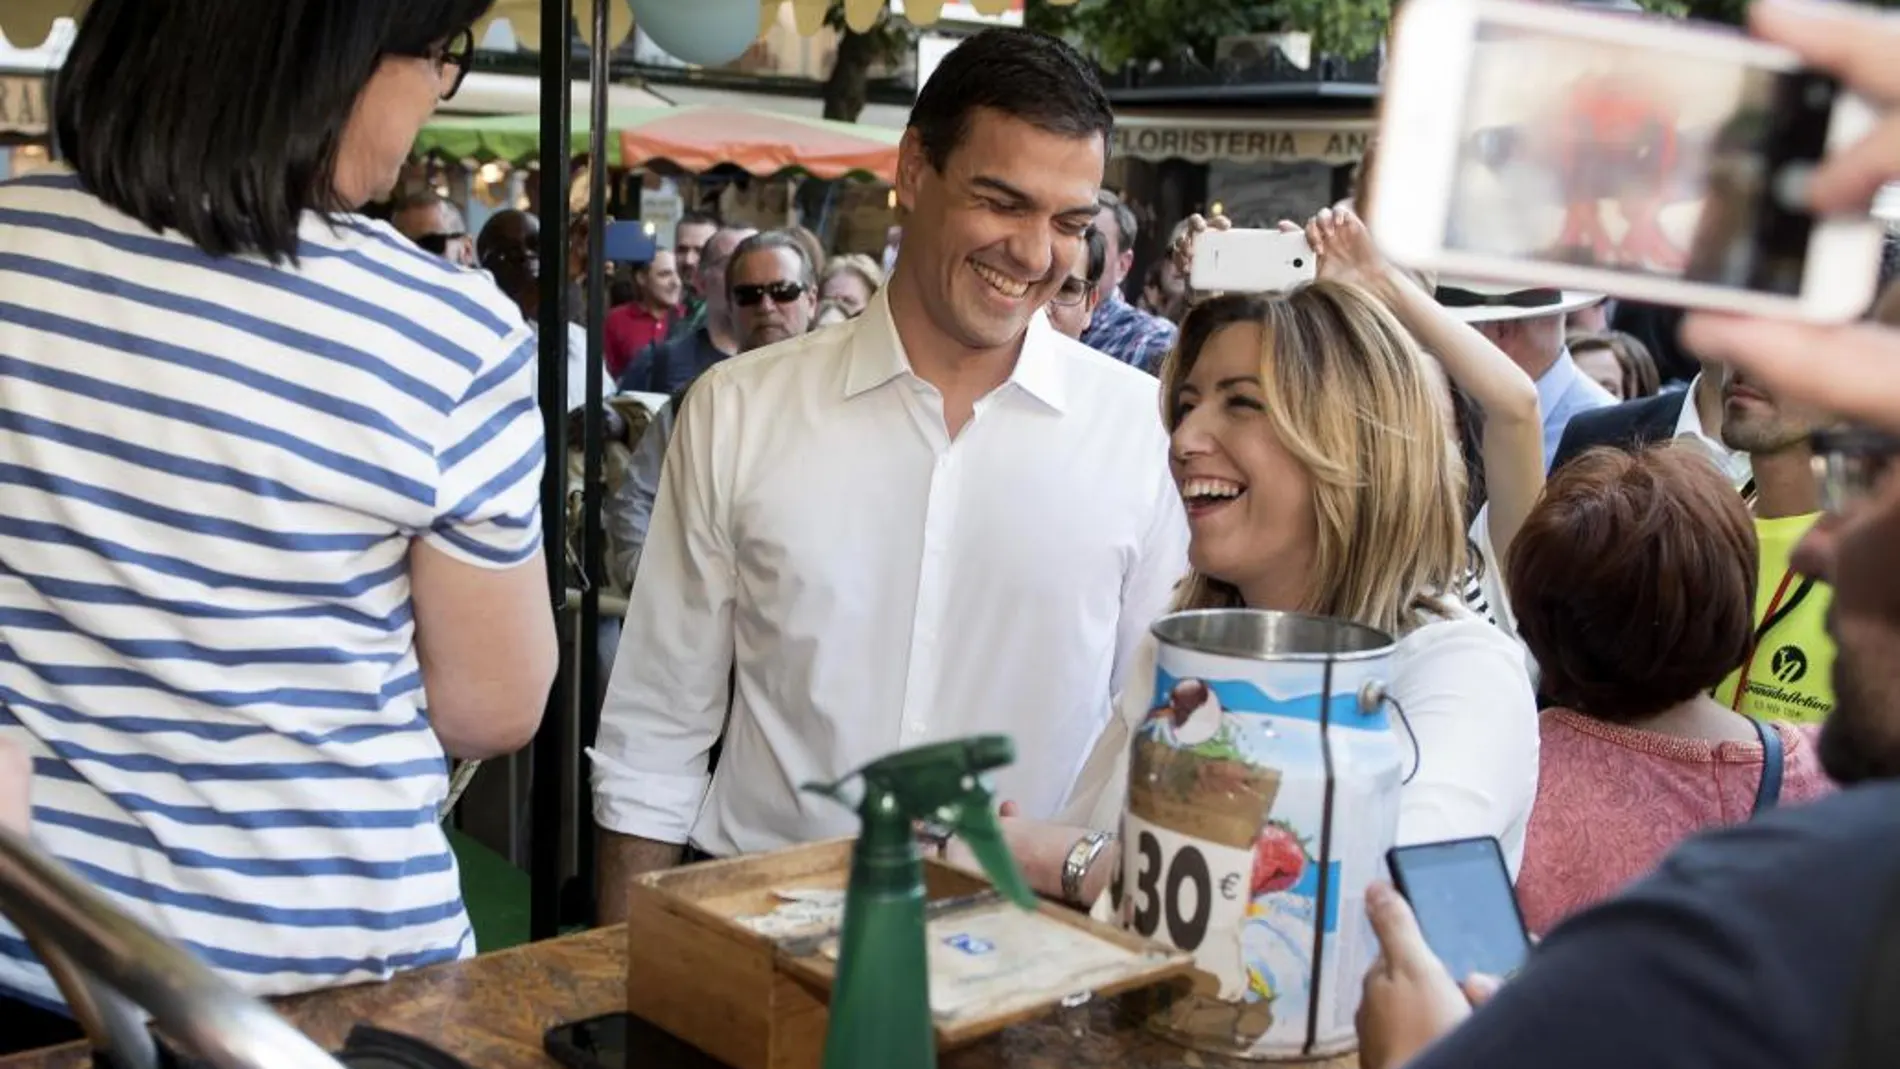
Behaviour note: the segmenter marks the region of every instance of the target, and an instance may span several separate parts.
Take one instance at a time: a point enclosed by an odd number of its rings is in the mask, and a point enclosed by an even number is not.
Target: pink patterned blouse
[[[1698,831],[1744,820],[1750,815],[1761,777],[1762,747],[1758,742],[1713,742],[1667,735],[1606,723],[1561,708],[1544,711],[1540,720],[1540,777],[1517,884],[1517,897],[1531,933],[1541,936],[1566,917],[1607,897],[1654,868],[1671,848]],[[1806,802],[1836,790],[1820,766],[1814,743],[1816,727],[1776,724],[1785,748],[1780,805]]]

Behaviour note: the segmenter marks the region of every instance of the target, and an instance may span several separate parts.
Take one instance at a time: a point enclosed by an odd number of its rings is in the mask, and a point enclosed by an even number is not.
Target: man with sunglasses
[[[804,334],[809,330],[817,305],[816,271],[803,248],[789,232],[774,230],[760,233],[745,240],[734,252],[727,273],[733,323],[743,353]]]
[[[476,247],[461,214],[454,204],[432,191],[424,191],[407,196],[396,205],[391,220],[393,226],[420,249],[464,268],[477,267]]]

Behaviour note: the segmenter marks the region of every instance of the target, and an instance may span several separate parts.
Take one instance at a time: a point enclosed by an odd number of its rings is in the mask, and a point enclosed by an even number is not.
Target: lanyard
[[[1760,624],[1753,634],[1739,678],[1731,709],[1739,713],[1746,696],[1753,663],[1762,643],[1776,626],[1793,614],[1813,588],[1813,578],[1803,576],[1784,606],[1783,601],[1796,574],[1791,567],[1785,570]]]

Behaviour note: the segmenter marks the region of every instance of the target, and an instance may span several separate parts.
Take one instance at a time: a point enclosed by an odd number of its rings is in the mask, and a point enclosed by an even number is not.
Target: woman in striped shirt
[[[391,190],[420,125],[460,86],[488,0],[92,0],[61,78],[55,122],[71,167],[0,184],[0,614],[0,739],[31,755],[34,838],[125,908],[259,995],[365,980],[474,951],[454,861],[436,819],[450,757],[488,757],[520,747],[535,730],[556,660],[539,538],[538,482],[544,454],[530,329],[488,279],[428,255],[354,210]],[[0,1020],[60,1008],[59,996],[14,929],[0,921]]]

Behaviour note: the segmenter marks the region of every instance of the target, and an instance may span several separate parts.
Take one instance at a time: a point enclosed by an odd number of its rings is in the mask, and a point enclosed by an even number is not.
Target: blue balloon
[[[678,59],[701,66],[719,66],[739,59],[759,36],[761,9],[759,0],[630,0],[637,26],[661,49]]]

